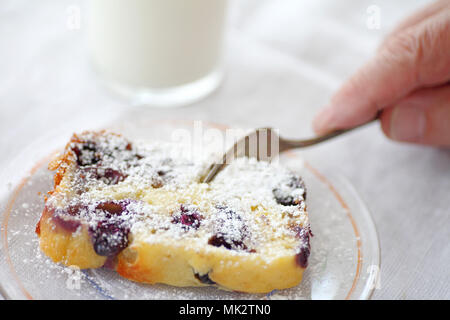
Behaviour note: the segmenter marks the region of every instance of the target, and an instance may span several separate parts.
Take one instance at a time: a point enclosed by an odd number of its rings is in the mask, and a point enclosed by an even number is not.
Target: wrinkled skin
[[[317,115],[313,124],[316,132],[320,134],[336,129],[351,128],[372,119],[380,112],[381,127],[384,133],[390,138],[398,141],[450,147],[450,1],[443,0],[434,2],[403,21],[384,41],[373,58],[343,84],[332,98],[328,106]]]

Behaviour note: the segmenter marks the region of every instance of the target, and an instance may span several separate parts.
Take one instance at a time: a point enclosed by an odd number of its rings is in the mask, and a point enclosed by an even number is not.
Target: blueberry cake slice
[[[81,268],[112,268],[125,278],[144,283],[163,283],[176,286],[216,286],[223,289],[255,293],[262,293],[292,287],[300,283],[310,252],[310,231],[305,202],[305,187],[301,178],[280,165],[267,163],[245,158],[238,159],[228,166],[209,184],[199,183],[199,176],[205,164],[190,161],[175,153],[180,147],[172,144],[144,144],[132,143],[119,135],[102,131],[84,133],[73,136],[62,154],[50,163],[49,168],[56,171],[54,178],[54,189],[49,192],[41,218],[36,228],[42,251],[53,260],[68,266],[75,265]]]

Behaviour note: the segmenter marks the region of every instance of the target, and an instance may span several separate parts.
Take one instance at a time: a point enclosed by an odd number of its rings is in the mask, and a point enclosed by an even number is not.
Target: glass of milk
[[[130,99],[132,103],[155,106],[176,106],[188,104],[201,99],[218,87],[222,77],[222,60],[226,6],[227,0],[90,0],[88,18],[88,40],[91,58],[95,69],[102,77],[109,88]]]

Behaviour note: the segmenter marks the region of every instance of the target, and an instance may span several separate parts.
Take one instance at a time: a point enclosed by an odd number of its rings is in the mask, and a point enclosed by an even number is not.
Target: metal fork
[[[309,139],[297,140],[283,138],[279,136],[277,130],[269,127],[256,129],[237,141],[222,157],[221,162],[211,164],[200,178],[200,182],[204,183],[208,183],[212,181],[216,175],[235,159],[242,157],[255,157],[259,160],[264,161],[270,161],[281,153],[291,149],[302,148],[314,145],[341,135],[360,127],[364,126],[377,120],[378,117],[371,121],[349,129],[332,131],[332,132]]]

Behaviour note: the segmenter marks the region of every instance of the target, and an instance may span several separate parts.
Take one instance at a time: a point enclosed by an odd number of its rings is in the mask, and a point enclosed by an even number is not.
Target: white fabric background
[[[205,100],[192,106],[174,110],[151,110],[133,108],[106,93],[99,85],[89,68],[84,45],[84,23],[79,31],[66,28],[69,6],[80,6],[82,17],[86,13],[80,0],[2,0],[0,4],[0,154],[0,165],[4,165],[31,140],[52,128],[65,125],[64,132],[98,126],[128,114],[165,118],[182,118],[210,120],[247,128],[268,125],[279,128],[284,136],[306,137],[312,133],[310,124],[314,114],[327,100],[340,83],[372,54],[383,37],[399,20],[429,1],[407,0],[354,0],[240,0],[232,2],[226,56],[226,78],[220,89]],[[450,150],[399,144],[386,140],[376,124],[325,144],[304,151],[305,158],[343,173],[354,185],[371,210],[379,232],[382,252],[381,287],[374,294],[374,299],[450,299]],[[381,10],[381,29],[367,28],[367,7],[377,5]]]

